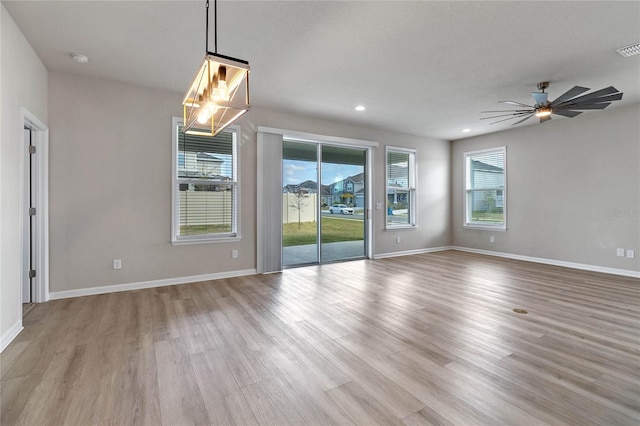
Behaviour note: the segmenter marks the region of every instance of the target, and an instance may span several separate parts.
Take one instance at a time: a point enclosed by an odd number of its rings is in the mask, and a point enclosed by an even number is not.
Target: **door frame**
[[[36,149],[32,164],[32,197],[37,210],[33,224],[33,231],[35,235],[35,249],[33,253],[33,263],[36,273],[32,286],[32,303],[41,303],[49,300],[49,205],[48,201],[49,193],[49,128],[33,114],[25,108],[21,108],[21,119],[23,127],[31,131],[31,143]],[[25,192],[29,170],[28,148],[23,147],[26,154],[23,157],[21,166],[20,199],[20,205],[25,207],[29,194]],[[25,277],[28,273],[23,267],[25,260],[25,247],[30,237],[25,231],[24,222],[28,216],[25,211],[20,216],[20,228],[22,233],[20,267],[21,272],[20,279],[21,292]],[[20,142],[24,145],[24,139]]]
[[[367,187],[365,218],[368,238],[366,245],[365,258],[373,258],[374,237],[373,229],[374,181],[373,177],[374,153],[376,148],[380,146],[379,142],[334,136],[323,135],[263,126],[258,126],[258,143],[257,188],[258,192],[257,207],[258,214],[257,225],[257,273],[270,273],[282,271],[282,172],[281,168],[282,160],[282,143],[283,139],[338,145],[365,148],[368,167],[366,171]],[[273,246],[276,241],[280,248],[280,257],[269,254],[277,248]],[[274,166],[273,161],[279,158],[279,166]],[[281,201],[276,201],[279,196]]]
[[[373,147],[352,143],[342,143],[338,141],[327,142],[322,139],[313,139],[297,137],[292,137],[286,134],[282,138],[283,142],[287,142],[305,144],[315,146],[316,150],[316,160],[317,166],[316,181],[318,184],[318,195],[315,201],[315,210],[317,213],[316,229],[317,239],[316,243],[317,261],[315,262],[291,265],[286,267],[295,267],[338,262],[342,260],[336,260],[324,262],[322,258],[322,237],[321,233],[322,225],[321,191],[322,183],[323,166],[324,162],[323,157],[323,147],[330,146],[347,149],[362,150],[365,154],[365,165],[364,169],[365,179],[365,200],[363,225],[364,227],[364,243],[363,258],[372,259],[373,247],[372,242],[372,199],[371,180],[372,176],[371,171],[371,163],[373,156]],[[284,261],[284,255],[282,255],[280,260]],[[283,248],[281,243],[280,249],[282,252]],[[281,187],[285,184],[281,181]],[[281,268],[284,268],[284,264],[281,264]],[[282,243],[282,232],[280,240]],[[348,257],[347,261],[352,259]],[[283,157],[280,161],[284,161]]]

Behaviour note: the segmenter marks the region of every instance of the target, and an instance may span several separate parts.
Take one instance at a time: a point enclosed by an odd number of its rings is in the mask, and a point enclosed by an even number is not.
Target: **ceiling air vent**
[[[638,54],[640,54],[640,43],[636,43],[636,44],[631,45],[617,49],[616,50],[619,54],[625,57],[629,57]]]

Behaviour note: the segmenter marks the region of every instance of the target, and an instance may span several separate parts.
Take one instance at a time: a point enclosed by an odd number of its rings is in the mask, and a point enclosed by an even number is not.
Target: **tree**
[[[308,193],[301,190],[299,187],[296,192],[292,193],[294,196],[292,201],[289,197],[290,202],[288,206],[298,211],[298,230],[301,226],[301,213],[302,209],[308,205]]]
[[[344,193],[341,197],[344,203],[349,204],[351,204],[353,198],[355,198],[355,195],[347,192],[348,193]]]

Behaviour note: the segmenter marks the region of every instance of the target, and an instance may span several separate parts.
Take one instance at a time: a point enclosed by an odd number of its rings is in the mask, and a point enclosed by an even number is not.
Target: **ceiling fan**
[[[548,93],[544,92],[549,86],[549,82],[540,82],[537,86],[540,91],[531,93],[535,101],[535,105],[527,105],[522,103],[511,101],[498,101],[502,103],[517,106],[519,109],[497,111],[483,111],[480,113],[506,113],[482,118],[480,120],[502,118],[489,124],[494,124],[513,119],[522,118],[511,125],[516,125],[525,121],[534,115],[540,118],[540,123],[551,120],[551,114],[555,114],[571,118],[583,113],[579,110],[603,109],[610,105],[611,102],[622,99],[623,93],[619,91],[612,86],[580,96],[581,94],[590,90],[589,88],[575,86],[551,102],[547,101]]]

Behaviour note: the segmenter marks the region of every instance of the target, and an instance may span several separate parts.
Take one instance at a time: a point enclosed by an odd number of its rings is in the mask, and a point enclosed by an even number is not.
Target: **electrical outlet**
[[[231,257],[234,259],[238,258],[238,250],[232,250]]]
[[[376,210],[381,210],[382,208],[382,204],[380,203],[376,203]]]
[[[627,250],[626,251],[626,257],[632,259],[636,256],[635,255],[634,250],[629,249]]]
[[[617,248],[617,249],[616,253],[617,257],[624,257],[625,255],[625,249],[623,248]]]
[[[113,268],[114,270],[118,270],[122,268],[122,263],[121,259],[114,259],[113,262]]]
[[[494,243],[495,242],[495,238],[494,236],[490,236],[490,243]]]
[[[396,244],[400,244],[401,240],[399,236],[396,236]]]

